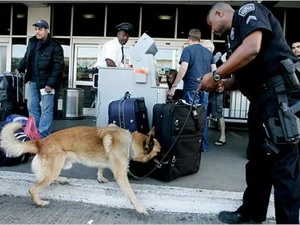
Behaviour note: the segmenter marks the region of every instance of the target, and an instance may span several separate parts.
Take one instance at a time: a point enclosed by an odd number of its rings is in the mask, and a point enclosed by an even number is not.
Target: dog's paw
[[[69,179],[67,178],[62,177],[58,177],[55,181],[55,183],[57,183],[61,185],[66,185],[70,184]]]
[[[149,216],[147,215],[149,215],[146,209],[142,207],[138,208],[140,209],[136,209],[138,213],[145,215]]]
[[[109,181],[107,178],[103,177],[97,177],[98,182],[101,183],[108,183]]]
[[[45,201],[41,200],[42,201],[36,202],[36,205],[39,207],[44,207],[48,205],[49,205],[50,202],[49,201]]]

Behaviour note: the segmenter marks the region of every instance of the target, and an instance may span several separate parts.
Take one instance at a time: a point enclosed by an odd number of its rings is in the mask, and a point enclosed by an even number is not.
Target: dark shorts
[[[211,111],[212,117],[218,119],[223,117],[223,93],[216,93],[216,95],[215,93],[213,97],[212,95],[211,102]]]

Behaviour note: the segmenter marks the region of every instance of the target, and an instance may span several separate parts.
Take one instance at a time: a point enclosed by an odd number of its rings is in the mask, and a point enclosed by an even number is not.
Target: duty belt
[[[270,78],[264,83],[264,87],[268,89],[269,88],[274,88],[277,94],[278,98],[279,105],[280,104],[284,102],[285,103],[289,102],[287,97],[285,84],[286,84],[285,80],[283,75],[279,74],[275,76]]]

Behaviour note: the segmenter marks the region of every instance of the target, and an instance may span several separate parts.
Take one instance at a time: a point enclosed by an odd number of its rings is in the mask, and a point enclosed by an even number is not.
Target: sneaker
[[[233,212],[227,211],[221,211],[218,216],[219,220],[223,222],[223,223],[232,224],[246,224],[244,223],[257,224],[262,223],[262,221],[256,221],[248,219],[247,219],[239,213],[237,211]]]

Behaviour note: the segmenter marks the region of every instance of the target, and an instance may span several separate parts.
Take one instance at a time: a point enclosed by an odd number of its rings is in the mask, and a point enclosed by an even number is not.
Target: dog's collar
[[[131,153],[132,139],[132,134],[129,135],[128,147],[127,151],[128,155],[129,162],[131,159]]]

